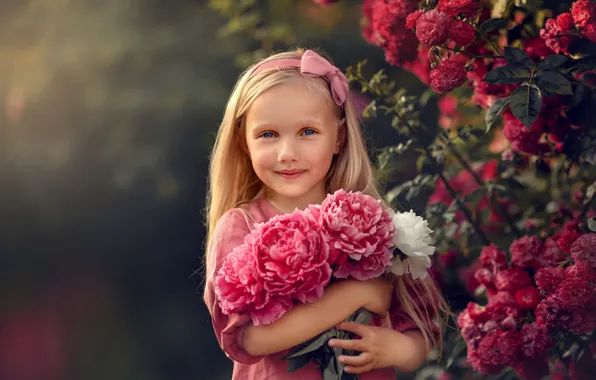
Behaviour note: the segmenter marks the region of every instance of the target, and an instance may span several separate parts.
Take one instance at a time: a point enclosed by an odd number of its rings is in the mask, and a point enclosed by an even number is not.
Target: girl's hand
[[[390,328],[371,326],[353,322],[344,322],[337,326],[338,329],[351,332],[361,337],[361,339],[344,340],[336,339],[331,339],[328,343],[330,347],[336,347],[348,350],[360,351],[361,352],[358,356],[340,355],[338,360],[346,365],[344,371],[351,374],[358,374],[368,372],[374,369],[389,367],[395,367],[397,363],[396,357],[407,355],[404,351],[407,347],[408,337]]]
[[[393,285],[391,281],[382,277],[375,278],[365,281],[358,281],[360,289],[364,291],[363,296],[365,300],[364,308],[371,312],[383,317],[387,316],[387,312],[390,307],[393,293]]]

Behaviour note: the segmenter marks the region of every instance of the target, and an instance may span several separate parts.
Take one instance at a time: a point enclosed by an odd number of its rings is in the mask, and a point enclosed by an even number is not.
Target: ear
[[[334,154],[338,154],[341,150],[345,143],[347,131],[346,121],[343,117],[338,123],[338,129],[337,133],[336,144],[334,152]]]

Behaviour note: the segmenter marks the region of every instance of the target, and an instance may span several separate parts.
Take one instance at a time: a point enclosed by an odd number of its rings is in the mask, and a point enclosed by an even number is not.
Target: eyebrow
[[[264,129],[277,127],[276,123],[272,123],[264,121],[265,122],[258,122],[252,125],[251,128],[252,131]],[[314,124],[321,125],[325,124],[324,120],[320,118],[307,118],[309,119],[305,119],[298,121],[297,125],[301,126],[310,124]]]

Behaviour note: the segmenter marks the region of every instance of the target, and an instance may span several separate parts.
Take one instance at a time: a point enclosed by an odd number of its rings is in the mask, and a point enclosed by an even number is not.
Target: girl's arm
[[[242,346],[250,355],[258,356],[271,354],[291,348],[312,338],[347,319],[352,313],[362,307],[381,315],[387,311],[391,298],[392,286],[390,282],[383,279],[376,279],[367,281],[345,280],[336,282],[325,289],[323,296],[313,303],[296,305],[278,320],[272,324],[260,326],[251,325],[246,328],[242,337]]]

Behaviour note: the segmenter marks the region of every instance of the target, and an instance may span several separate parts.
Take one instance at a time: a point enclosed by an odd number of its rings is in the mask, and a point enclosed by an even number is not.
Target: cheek
[[[269,168],[273,166],[275,162],[275,155],[271,149],[267,149],[262,147],[253,147],[249,149],[250,153],[251,160],[253,167],[257,172],[261,170]]]

